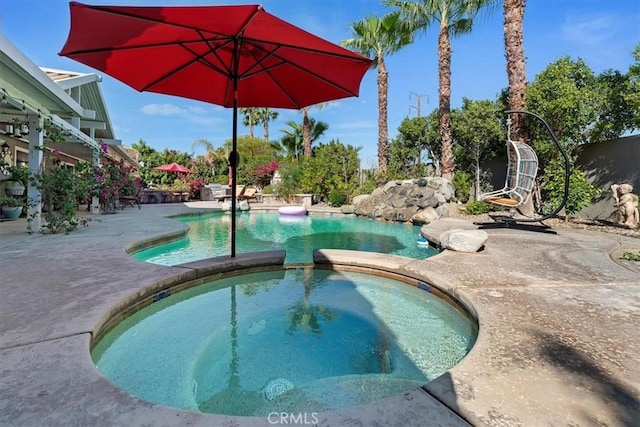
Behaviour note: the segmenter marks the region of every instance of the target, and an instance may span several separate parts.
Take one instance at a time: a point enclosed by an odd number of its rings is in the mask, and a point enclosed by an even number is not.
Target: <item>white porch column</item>
[[[43,159],[43,140],[44,132],[43,119],[37,115],[29,115],[28,118],[29,133],[28,137],[29,145],[28,162],[29,170],[31,175],[36,175],[40,173]],[[28,216],[31,220],[31,227],[34,232],[39,232],[41,227],[42,195],[40,191],[30,180],[28,186],[27,190],[28,208],[27,212]]]
[[[91,203],[91,214],[100,214],[100,209],[99,198],[93,195]],[[100,151],[93,148],[92,153],[92,165],[96,168],[100,166]],[[95,129],[90,127],[89,132],[89,136],[95,140]]]

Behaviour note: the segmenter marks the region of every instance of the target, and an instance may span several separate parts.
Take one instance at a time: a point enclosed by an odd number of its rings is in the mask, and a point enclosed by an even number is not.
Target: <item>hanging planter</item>
[[[4,188],[7,194],[14,196],[21,196],[23,195],[25,190],[25,186],[20,182],[19,181],[7,180],[8,181],[4,181]]]

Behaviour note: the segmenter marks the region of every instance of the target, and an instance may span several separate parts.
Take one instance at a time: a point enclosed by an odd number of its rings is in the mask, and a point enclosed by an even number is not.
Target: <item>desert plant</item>
[[[471,200],[467,202],[465,209],[466,213],[472,215],[477,215],[486,213],[491,211],[491,206],[483,201]]]

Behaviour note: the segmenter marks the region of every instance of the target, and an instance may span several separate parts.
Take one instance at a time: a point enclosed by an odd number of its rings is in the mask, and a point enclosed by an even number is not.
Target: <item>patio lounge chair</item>
[[[131,196],[119,196],[119,201],[121,205],[121,210],[125,208],[127,206],[132,206],[137,205],[138,209],[142,208],[141,207],[140,204],[141,194],[142,188],[137,188],[135,194]]]
[[[257,201],[257,195],[256,197],[257,189],[255,188],[245,188],[243,193],[238,195],[238,200],[249,200],[256,199]]]
[[[217,196],[215,196],[215,199],[220,202],[230,202],[232,198],[231,193],[231,189],[229,188],[228,187],[224,193]],[[243,195],[246,188],[245,186],[238,185],[236,188],[236,200],[240,200]]]

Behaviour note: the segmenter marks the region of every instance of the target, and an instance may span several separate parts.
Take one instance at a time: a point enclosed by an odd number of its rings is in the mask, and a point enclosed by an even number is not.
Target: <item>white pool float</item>
[[[307,215],[307,211],[306,207],[302,206],[283,206],[278,209],[279,214],[282,215],[295,215],[300,216]]]

